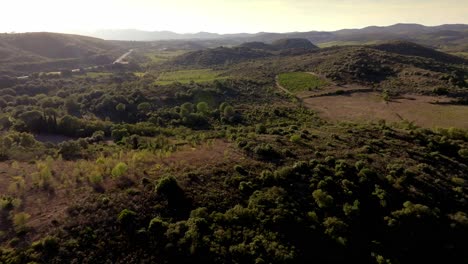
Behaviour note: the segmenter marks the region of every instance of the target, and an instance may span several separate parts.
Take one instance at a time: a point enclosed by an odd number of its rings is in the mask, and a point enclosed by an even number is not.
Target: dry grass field
[[[370,93],[355,93],[348,95],[343,95],[316,97],[304,99],[304,103],[310,108],[319,112],[321,116],[329,120],[338,121],[372,121],[385,120],[389,122],[397,122],[406,121],[413,122],[417,125],[428,128],[441,127],[455,127],[468,129],[468,106],[464,105],[440,104],[449,100],[443,97],[412,95],[408,95],[386,102],[382,99],[381,94],[372,92]]]

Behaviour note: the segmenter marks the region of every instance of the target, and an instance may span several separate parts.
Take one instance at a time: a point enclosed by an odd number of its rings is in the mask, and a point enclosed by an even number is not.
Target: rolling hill
[[[123,49],[115,43],[96,38],[74,35],[51,33],[43,32],[39,33],[0,34],[0,70],[6,70],[24,72],[39,70],[41,71],[54,68],[63,68],[94,64],[103,64],[110,63],[115,55],[112,53]]]
[[[404,41],[392,41],[386,42],[371,46],[376,49],[393,53],[410,56],[415,56],[433,59],[444,62],[449,63],[466,63],[465,59],[428,48],[421,45],[410,42]]]
[[[232,48],[220,47],[195,51],[184,54],[173,59],[168,64],[188,66],[186,65],[209,66],[220,65],[238,63],[243,61],[279,55],[297,55],[307,53],[311,51],[318,50],[319,48],[306,39],[280,39],[271,44],[267,44],[262,42],[248,42]]]
[[[219,47],[212,49],[200,50],[187,53],[179,56],[175,58],[169,62],[170,64],[186,66],[188,65],[197,66],[208,66],[221,65],[241,62],[242,61],[261,58],[271,56],[271,53],[265,52],[267,51],[256,50],[244,47],[227,48],[225,47]]]
[[[406,92],[431,93],[435,87],[455,88],[467,86],[466,80],[468,76],[466,69],[467,60],[409,42],[391,41],[374,45],[358,46],[344,46],[325,48],[316,51],[294,56],[274,56],[260,62],[244,62],[231,68],[230,73],[236,76],[251,76],[252,79],[272,82],[277,74],[297,71],[314,72],[326,77],[338,83],[359,83],[381,89],[387,89],[397,92],[402,91]]]

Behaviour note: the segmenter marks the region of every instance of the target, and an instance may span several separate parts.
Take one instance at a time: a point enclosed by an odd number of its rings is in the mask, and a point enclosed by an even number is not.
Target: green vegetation
[[[337,46],[341,46],[358,45],[369,45],[378,43],[378,41],[361,41],[355,40],[357,41],[333,41],[320,43],[317,45],[321,48],[325,48]]]
[[[82,78],[99,78],[108,77],[112,75],[112,73],[110,72],[88,72],[84,75],[80,75],[77,77]]]
[[[169,72],[164,72],[159,76],[155,82],[155,84],[161,85],[165,85],[170,84],[175,82],[184,83],[188,83],[192,82],[201,83],[211,82],[215,80],[221,80],[227,78],[219,75],[223,72],[206,69],[198,69],[196,70],[184,70]]]
[[[328,82],[319,77],[316,76],[310,73],[300,72],[293,72],[289,73],[285,73],[278,75],[279,84],[291,92],[294,93],[305,91],[310,91],[320,89],[324,86],[328,84]]]
[[[136,49],[126,65],[113,65],[87,76],[76,73],[53,76],[33,74],[26,80],[0,77],[0,263],[368,263],[466,263],[468,155],[468,132],[460,127],[432,129],[418,127],[414,122],[342,122],[323,119],[304,102],[299,103],[277,88],[275,78],[292,93],[322,88],[320,99],[338,97],[348,101],[353,95],[354,85],[374,91],[376,104],[386,107],[409,92],[424,94],[443,93],[454,100],[463,99],[467,92],[461,79],[468,75],[463,63],[451,57],[402,43],[383,46],[345,47],[317,50],[303,40],[277,42],[278,50],[256,43],[233,48],[220,48],[186,53],[162,63],[149,61],[148,54],[161,47]],[[455,107],[451,101],[437,103],[448,114]]]
[[[179,56],[185,53],[186,51],[181,50],[177,50],[173,51],[161,50],[163,51],[154,51],[146,53],[145,55],[150,61],[148,64],[148,66],[160,64],[169,60],[174,57]]]

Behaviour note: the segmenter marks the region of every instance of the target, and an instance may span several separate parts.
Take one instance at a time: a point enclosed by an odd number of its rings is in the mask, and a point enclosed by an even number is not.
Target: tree
[[[205,102],[201,102],[197,104],[196,109],[197,107],[197,112],[203,115],[205,115],[209,113],[209,107],[207,103]]]
[[[233,107],[231,106],[228,106],[224,107],[223,113],[223,117],[229,120],[231,120],[235,115],[235,111]]]
[[[79,133],[76,132],[79,131],[80,127],[81,127],[81,123],[79,119],[71,116],[69,115],[65,115],[59,122],[58,127],[59,131],[65,135],[71,136],[75,136]]]
[[[77,102],[75,98],[73,97],[69,97],[65,100],[65,104],[64,104],[66,111],[67,109],[68,114],[73,115],[78,115],[80,111],[81,106]]]
[[[59,154],[61,154],[63,158],[69,160],[75,158],[77,158],[81,156],[81,152],[82,148],[78,141],[67,141],[59,144]]]
[[[105,136],[105,132],[100,130],[98,131],[96,131],[92,134],[91,139],[92,142],[100,142],[104,140]]]
[[[115,142],[119,142],[124,138],[129,136],[129,134],[126,128],[116,128],[112,130],[111,135],[111,136]]]
[[[144,103],[140,103],[137,107],[137,110],[140,112],[145,113],[145,114],[150,111],[151,107],[151,104],[147,102],[142,102]]]
[[[154,217],[150,222],[148,228],[148,230],[151,234],[151,236],[157,239],[160,239],[164,237],[164,235],[168,228],[168,224],[158,217]]]
[[[123,209],[119,214],[117,218],[117,220],[121,226],[121,228],[125,231],[129,233],[131,233],[135,227],[135,221],[137,214],[137,213],[133,211],[128,209]]]
[[[167,198],[168,201],[170,206],[182,206],[186,201],[184,192],[180,186],[175,178],[171,176],[166,176],[161,179],[156,186],[156,192],[161,195]]]
[[[187,103],[182,104],[180,108],[180,115],[183,117],[185,117],[192,113],[193,113],[194,109],[194,108],[193,104],[187,102]]]
[[[36,110],[25,112],[18,116],[19,119],[24,122],[28,131],[33,132],[39,132],[43,129],[45,128],[45,122],[42,113]]]

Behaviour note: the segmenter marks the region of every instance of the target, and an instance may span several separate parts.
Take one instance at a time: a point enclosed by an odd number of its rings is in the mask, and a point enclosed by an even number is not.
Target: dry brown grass
[[[118,187],[118,182],[109,175],[109,171],[119,162],[125,162],[129,167],[128,173],[124,175],[137,184],[143,176],[155,180],[168,173],[178,175],[202,168],[218,168],[227,166],[231,167],[237,161],[242,160],[243,154],[230,143],[225,140],[215,140],[208,140],[198,145],[193,146],[188,144],[173,152],[161,153],[153,153],[145,151],[131,151],[123,153],[115,153],[111,156],[102,158],[101,163],[94,160],[65,161],[60,159],[39,161],[40,164],[48,164],[51,173],[50,188],[46,190],[35,185],[33,175],[38,175],[38,165],[34,163],[6,161],[8,162],[0,162],[0,193],[9,196],[21,199],[21,206],[14,211],[28,213],[31,217],[26,224],[40,233],[52,227],[52,220],[60,221],[65,217],[67,208],[71,205],[79,203],[95,193],[93,186],[89,181],[89,175],[94,172],[102,173],[103,180],[100,184],[103,191],[111,191]],[[20,177],[24,179],[25,185],[22,190],[13,190],[10,186]]]
[[[310,98],[304,99],[305,105],[318,112],[323,118],[333,121],[352,121],[365,122],[383,120],[390,122],[400,122],[406,120],[420,126],[429,128],[440,127],[455,127],[468,129],[468,106],[464,105],[440,104],[436,104],[436,102],[447,102],[448,98],[442,97],[415,95],[406,95],[388,102],[384,101],[379,93],[372,92],[370,93],[355,93],[348,95],[327,96]]]

